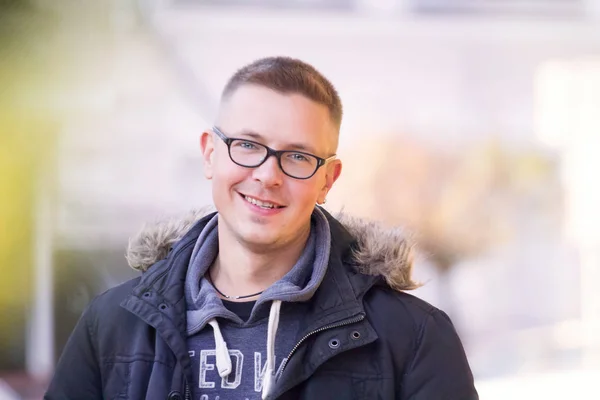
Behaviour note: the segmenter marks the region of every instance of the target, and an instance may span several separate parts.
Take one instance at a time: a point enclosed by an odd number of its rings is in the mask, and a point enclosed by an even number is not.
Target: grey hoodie
[[[306,304],[318,288],[326,272],[331,240],[328,221],[320,209],[315,208],[311,221],[311,232],[303,252],[293,268],[282,278],[261,294],[254,306],[249,319],[245,322],[224,306],[210,281],[203,277],[219,252],[218,239],[218,213],[209,221],[198,238],[190,259],[185,285],[187,317],[188,347],[194,370],[193,393],[197,400],[258,399],[267,395],[276,379],[276,367],[280,367],[295,343],[300,317]]]

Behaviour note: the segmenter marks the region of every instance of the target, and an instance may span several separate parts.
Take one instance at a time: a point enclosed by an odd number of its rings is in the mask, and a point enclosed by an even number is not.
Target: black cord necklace
[[[235,300],[248,298],[257,296],[263,293],[265,291],[264,290],[253,294],[241,296],[229,296],[220,291],[216,286],[212,280],[209,273],[208,275],[207,273],[207,278],[214,288],[219,294],[227,299],[231,299]]]

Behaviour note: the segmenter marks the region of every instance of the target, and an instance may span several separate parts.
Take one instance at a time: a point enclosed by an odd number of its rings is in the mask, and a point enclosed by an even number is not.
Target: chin
[[[247,230],[243,232],[238,232],[238,237],[244,242],[252,246],[269,247],[275,245],[280,242],[281,237],[279,233],[271,232],[266,232],[263,228],[263,231],[257,231]]]
[[[289,239],[290,233],[293,237],[293,233],[284,228],[285,224],[282,223],[282,221],[278,221],[267,219],[267,221],[256,221],[252,218],[248,219],[244,218],[240,218],[231,222],[235,225],[232,228],[238,238],[247,243],[253,245],[268,246],[282,243]]]

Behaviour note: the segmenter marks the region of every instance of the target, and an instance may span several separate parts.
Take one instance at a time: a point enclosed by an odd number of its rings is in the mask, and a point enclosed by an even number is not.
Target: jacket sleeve
[[[86,309],[73,330],[59,359],[52,379],[44,397],[45,400],[88,399],[102,399],[102,389],[100,371],[97,354],[94,347],[94,337],[92,323],[94,318],[92,302]]]
[[[474,385],[473,375],[469,366],[463,346],[454,327],[449,318],[443,311],[434,310],[425,320],[421,327],[414,355],[404,375],[399,398],[403,400],[478,400],[478,395]]]

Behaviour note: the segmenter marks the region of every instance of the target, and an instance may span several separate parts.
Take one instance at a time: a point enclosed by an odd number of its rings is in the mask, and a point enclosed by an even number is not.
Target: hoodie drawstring
[[[266,399],[274,384],[275,376],[275,345],[276,337],[280,316],[281,300],[274,300],[271,306],[269,316],[267,336],[267,351],[266,370],[263,379],[262,392],[261,396],[263,400]],[[219,375],[225,379],[232,371],[232,364],[227,345],[222,335],[220,328],[216,319],[211,319],[208,323],[213,329],[214,333],[216,360],[216,364]]]
[[[280,316],[281,300],[274,300],[272,303],[269,316],[267,338],[267,355],[266,370],[263,377],[262,400],[266,399],[274,384],[275,372],[275,342]]]
[[[223,378],[227,377],[231,373],[232,369],[232,365],[228,350],[227,345],[223,337],[219,326],[216,319],[212,319],[207,323],[213,328],[214,332],[216,359],[216,364],[219,375]]]

